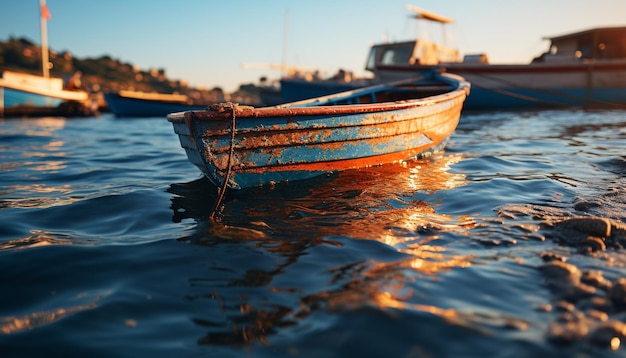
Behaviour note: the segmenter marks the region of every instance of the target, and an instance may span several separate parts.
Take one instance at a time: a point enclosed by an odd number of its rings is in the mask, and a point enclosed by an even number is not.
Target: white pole
[[[284,76],[287,63],[287,50],[288,42],[289,20],[289,9],[287,9],[285,14],[284,33],[283,45],[282,62],[282,66],[281,71],[283,78]]]
[[[44,10],[46,6],[45,0],[40,0],[40,16],[41,38],[42,64],[43,75],[45,78],[49,78],[49,58],[47,38],[47,19],[45,13],[44,15]]]

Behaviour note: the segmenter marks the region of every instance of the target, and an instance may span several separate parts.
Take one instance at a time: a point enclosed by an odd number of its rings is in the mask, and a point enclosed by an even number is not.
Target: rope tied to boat
[[[210,219],[219,221],[221,219],[221,213],[223,209],[222,204],[225,194],[227,190],[233,165],[234,151],[236,128],[236,111],[238,107],[238,103],[227,102],[212,105],[208,107],[208,109],[219,113],[223,113],[230,111],[231,116],[230,135],[230,145],[228,157],[228,165],[222,186],[218,188],[218,196],[211,214]],[[216,214],[220,214],[217,218]]]

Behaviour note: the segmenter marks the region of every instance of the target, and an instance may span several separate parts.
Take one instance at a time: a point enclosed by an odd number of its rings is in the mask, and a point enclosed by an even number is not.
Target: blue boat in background
[[[338,171],[404,161],[443,149],[447,139],[456,129],[464,102],[471,86],[460,77],[430,71],[420,74],[420,77],[277,106],[258,108],[227,103],[212,106],[205,110],[174,113],[167,116],[191,163],[195,164],[213,184],[222,189],[241,189],[310,178]]]
[[[105,93],[104,97],[109,111],[118,117],[164,117],[169,113],[201,109],[206,108],[208,104],[204,105],[192,104],[187,95],[178,94],[169,94],[153,93],[134,91],[121,91]]]

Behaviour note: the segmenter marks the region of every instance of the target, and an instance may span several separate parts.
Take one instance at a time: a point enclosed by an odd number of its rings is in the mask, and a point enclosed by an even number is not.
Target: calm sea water
[[[526,112],[465,113],[444,154],[427,160],[342,173],[306,182],[252,190],[226,198],[221,223],[209,220],[216,195],[214,189],[187,160],[169,123],[163,118],[129,119],[109,117],[78,119],[45,118],[0,120],[0,357],[433,357],[626,356],[626,276],[626,232],[621,227],[626,220],[626,111],[574,110]],[[602,222],[613,231],[603,236],[572,218],[579,216],[593,217],[592,226]]]

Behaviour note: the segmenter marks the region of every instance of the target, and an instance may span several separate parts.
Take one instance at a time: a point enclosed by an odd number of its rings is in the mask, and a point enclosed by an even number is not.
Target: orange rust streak
[[[296,164],[280,165],[264,167],[246,168],[237,168],[237,172],[246,173],[256,173],[280,171],[331,171],[361,168],[402,161],[415,156],[432,147],[434,144],[427,144],[407,150],[386,154],[362,158],[334,161],[308,163]]]
[[[262,167],[257,163],[247,161],[245,152],[259,150],[272,152],[274,157],[280,158],[282,149],[284,146],[306,145],[310,147],[322,146],[329,150],[342,150],[346,148],[347,141],[311,144],[307,141],[296,140],[290,137],[284,140],[279,141],[274,138],[268,141],[274,144],[274,148],[237,148],[237,152],[234,167],[238,172],[253,172],[295,170],[339,170],[376,165],[393,161],[401,161],[416,155],[438,144],[452,133],[458,122],[458,114],[448,116],[445,121],[436,124],[427,122],[431,126],[424,128],[424,122],[406,122],[411,131],[405,134],[406,130],[400,131],[404,135],[424,135],[433,142],[413,148],[406,148],[402,151],[365,158],[361,158],[311,163],[278,163],[273,165],[269,163]],[[214,165],[220,170],[226,170],[228,163],[228,159],[223,148],[217,150],[212,148],[213,155],[205,154],[207,158],[213,158]],[[381,139],[391,137],[388,135],[384,137],[376,137],[365,140],[355,141],[353,142],[369,142],[371,147],[375,147],[379,144]],[[393,131],[393,126],[389,127],[389,132]],[[419,128],[423,130],[415,130]]]
[[[237,149],[252,149],[287,146],[307,145],[319,141],[321,145],[323,140],[331,137],[334,130],[340,130],[344,127],[337,127],[318,129],[310,129],[287,131],[273,132],[269,131],[256,133],[249,133],[234,147]],[[429,131],[436,131],[446,135],[451,131],[449,125],[453,120],[456,126],[457,110],[453,113],[447,114],[445,119],[443,118],[435,123],[429,123],[431,117],[412,118],[398,122],[394,122],[380,123],[362,126],[358,131],[363,138],[354,140],[368,140],[412,133],[421,132],[428,136],[438,137],[440,135],[431,135]],[[216,139],[211,147],[211,151],[215,154],[221,154],[230,150],[230,146],[215,147]],[[446,115],[440,112],[439,116]],[[427,124],[432,126],[426,127]]]

